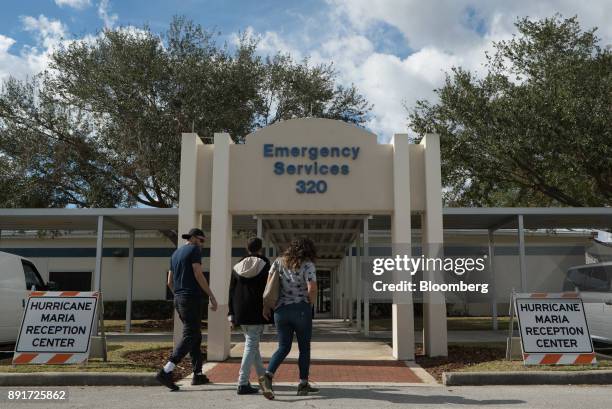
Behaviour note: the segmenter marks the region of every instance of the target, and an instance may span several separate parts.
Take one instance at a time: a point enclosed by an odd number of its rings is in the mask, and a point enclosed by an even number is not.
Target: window
[[[38,272],[33,264],[27,261],[23,260],[22,259],[22,263],[24,271],[26,286],[26,290],[32,290],[34,285],[37,290],[41,290],[45,288],[44,282],[42,280]]]
[[[572,291],[576,288],[581,291],[606,292],[611,292],[612,270],[612,266],[595,265],[591,267],[583,267],[572,269],[568,271],[564,285],[564,291]]]
[[[92,271],[51,271],[49,274],[49,280],[55,283],[56,290],[61,291],[91,291]]]

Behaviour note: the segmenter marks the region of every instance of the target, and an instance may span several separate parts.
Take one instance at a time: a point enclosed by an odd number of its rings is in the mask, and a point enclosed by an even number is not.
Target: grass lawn
[[[79,365],[19,365],[14,368],[11,364],[11,359],[0,360],[0,372],[49,372],[64,371],[75,372],[82,371],[105,372],[152,372],[158,369],[158,362],[138,362],[125,357],[126,354],[142,351],[153,351],[162,350],[166,351],[172,347],[172,342],[122,342],[120,343],[108,343],[108,361],[104,362],[100,359],[90,359],[87,364]]]
[[[497,371],[501,372],[514,371],[532,371],[536,370],[545,371],[576,371],[606,369],[612,369],[612,361],[598,359],[598,366],[584,365],[571,366],[569,365],[555,365],[525,366],[521,360],[513,361],[505,361],[505,345],[502,343],[479,343],[464,345],[451,343],[448,350],[449,354],[448,357],[438,357],[432,358],[423,356],[421,346],[417,346],[417,353],[416,362],[420,365],[439,381],[441,380],[443,372],[488,371]]]
[[[447,327],[449,331],[456,330],[492,330],[492,324],[491,317],[447,317]],[[377,331],[392,330],[391,318],[383,318],[379,319],[370,319],[370,330]],[[509,321],[509,317],[498,317],[498,330],[508,330]],[[423,328],[421,317],[415,317],[415,329],[419,330]]]

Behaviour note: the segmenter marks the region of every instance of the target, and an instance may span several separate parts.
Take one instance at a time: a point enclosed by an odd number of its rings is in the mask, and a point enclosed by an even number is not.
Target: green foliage
[[[121,28],[104,31],[97,36],[68,43],[54,53],[48,70],[27,81],[10,79],[3,84],[0,94],[0,207],[63,207],[69,205],[88,207],[128,207],[138,205],[169,208],[177,204],[178,196],[181,132],[196,132],[207,144],[215,132],[228,132],[240,143],[247,134],[260,127],[285,119],[308,116],[331,118],[362,124],[371,108],[354,87],[344,88],[335,84],[336,75],[331,65],[312,66],[306,61],[296,62],[289,56],[280,54],[264,59],[256,53],[257,42],[243,35],[234,49],[218,42],[218,36],[182,17],[176,17],[163,37],[145,28],[141,30]]]
[[[594,29],[582,31],[576,18],[562,19],[559,15],[539,21],[521,19],[516,24],[520,35],[494,44],[495,54],[487,56],[487,74],[482,78],[461,68],[455,68],[447,76],[444,86],[436,91],[440,101],[435,104],[420,100],[409,114],[410,127],[419,135],[435,132],[441,135],[445,200],[449,205],[468,206],[612,206],[612,54],[610,48],[601,48]]]
[[[173,317],[173,300],[134,300],[132,303],[132,319],[169,319]],[[104,318],[108,320],[124,320],[126,317],[126,301],[104,301]]]

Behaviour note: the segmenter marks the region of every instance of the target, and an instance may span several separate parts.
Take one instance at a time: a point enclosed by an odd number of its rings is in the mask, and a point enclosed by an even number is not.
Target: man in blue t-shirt
[[[202,254],[202,249],[205,239],[204,234],[201,229],[193,228],[187,234],[183,234],[182,238],[187,240],[186,244],[175,250],[171,257],[168,279],[168,285],[174,294],[174,306],[183,324],[183,332],[181,341],[176,345],[171,356],[165,366],[157,373],[156,378],[160,383],[175,391],[180,388],[174,383],[172,372],[176,366],[185,356],[189,352],[191,356],[194,374],[192,380],[192,385],[208,384],[209,380],[202,372],[201,333],[201,317],[203,296],[205,292],[208,295],[212,312],[217,310],[217,302],[203,273],[201,264]]]

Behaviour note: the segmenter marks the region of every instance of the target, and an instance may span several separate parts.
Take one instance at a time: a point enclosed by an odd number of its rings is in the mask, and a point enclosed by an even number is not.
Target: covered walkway
[[[393,360],[391,348],[387,340],[368,338],[346,322],[339,319],[314,319],[313,324],[313,333],[311,351],[311,359],[316,360],[370,360],[374,361]],[[265,334],[261,343],[261,354],[264,359],[269,359],[277,348],[276,333],[272,326]],[[242,358],[244,342],[239,342],[230,350],[230,358]],[[295,338],[288,359],[296,360],[298,356],[298,348]]]

